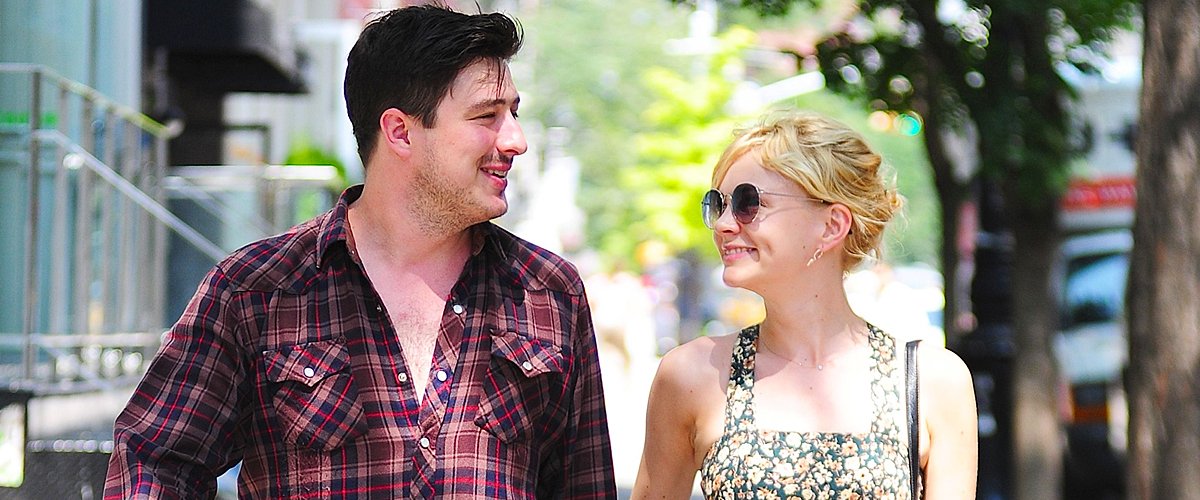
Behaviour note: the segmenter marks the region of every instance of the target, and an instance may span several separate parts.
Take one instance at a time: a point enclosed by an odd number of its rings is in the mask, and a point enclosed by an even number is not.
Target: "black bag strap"
[[[917,361],[916,352],[920,340],[914,340],[906,343],[905,366],[908,427],[911,499],[918,500],[918,482],[920,478],[919,435],[919,398]]]

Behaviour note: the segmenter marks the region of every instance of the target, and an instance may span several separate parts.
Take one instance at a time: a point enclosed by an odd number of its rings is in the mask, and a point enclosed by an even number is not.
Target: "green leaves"
[[[753,34],[744,28],[733,27],[718,36],[714,51],[710,54],[697,56],[690,74],[658,66],[643,72],[643,82],[655,98],[642,114],[646,127],[634,137],[637,159],[634,168],[623,171],[618,183],[624,191],[633,193],[630,226],[648,238],[661,241],[674,253],[692,250],[713,259],[711,233],[703,224],[699,214],[699,200],[710,187],[711,172],[719,155],[732,140],[732,133],[741,117],[733,115],[726,109],[735,89],[735,82],[724,76],[727,65],[739,63],[743,50],[753,41]]]

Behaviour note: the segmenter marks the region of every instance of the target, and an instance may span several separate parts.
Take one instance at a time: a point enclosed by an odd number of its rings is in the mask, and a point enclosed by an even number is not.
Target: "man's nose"
[[[526,152],[528,147],[524,133],[522,128],[514,114],[508,113],[500,130],[497,142],[497,146],[501,153],[510,156],[514,156],[522,154]]]

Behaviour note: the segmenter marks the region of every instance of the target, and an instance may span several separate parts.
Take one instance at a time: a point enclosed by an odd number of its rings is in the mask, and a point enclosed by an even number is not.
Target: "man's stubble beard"
[[[414,202],[412,212],[417,221],[419,229],[430,235],[438,235],[453,234],[466,229],[473,225],[498,217],[504,213],[492,215],[489,208],[480,204],[472,196],[471,185],[455,188],[446,183],[447,176],[441,175],[445,165],[436,153],[430,152],[414,178]]]

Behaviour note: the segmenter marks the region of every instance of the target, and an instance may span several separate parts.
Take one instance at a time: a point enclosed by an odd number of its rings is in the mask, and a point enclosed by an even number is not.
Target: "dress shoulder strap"
[[[745,422],[744,414],[751,410],[755,360],[757,340],[759,335],[759,325],[752,325],[741,330],[735,339],[732,351],[729,380],[727,385],[725,421],[726,429],[731,429],[740,426],[739,422]]]
[[[752,325],[740,331],[735,341],[732,352],[729,386],[753,386],[753,380],[757,341],[759,334],[759,325]]]

